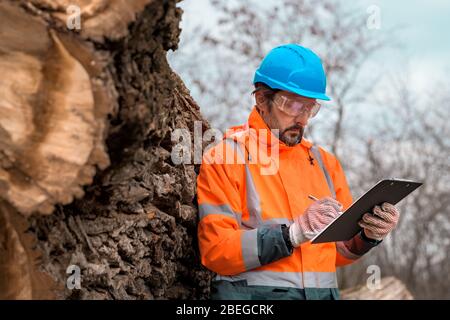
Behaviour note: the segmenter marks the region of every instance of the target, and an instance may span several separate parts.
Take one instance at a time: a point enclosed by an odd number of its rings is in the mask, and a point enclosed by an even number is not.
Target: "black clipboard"
[[[362,230],[358,222],[366,212],[371,212],[376,205],[380,205],[384,202],[388,202],[395,205],[416,189],[423,184],[420,182],[396,179],[385,179],[380,181],[368,191],[359,198],[342,214],[334,220],[310,241],[314,244],[319,243],[332,242],[349,240]]]

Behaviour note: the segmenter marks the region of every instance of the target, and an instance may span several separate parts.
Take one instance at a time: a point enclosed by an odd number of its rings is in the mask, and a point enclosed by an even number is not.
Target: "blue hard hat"
[[[325,93],[326,89],[326,76],[320,58],[311,50],[297,44],[285,44],[277,47],[273,49],[266,55],[258,69],[256,70],[253,83],[261,82],[274,89],[278,89],[288,91],[306,97],[323,100],[331,100]]]

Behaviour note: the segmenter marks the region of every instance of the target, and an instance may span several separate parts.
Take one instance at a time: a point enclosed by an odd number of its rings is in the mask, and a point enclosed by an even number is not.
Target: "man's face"
[[[262,103],[258,103],[257,107],[259,112],[270,129],[279,129],[279,139],[287,145],[289,146],[293,146],[301,142],[309,118],[309,114],[301,114],[297,116],[293,116],[281,110],[273,102],[270,108],[267,100]],[[314,103],[315,99],[311,99],[303,97],[306,100],[311,100],[308,102]],[[281,92],[285,95],[291,93]],[[290,94],[294,97],[296,95]]]

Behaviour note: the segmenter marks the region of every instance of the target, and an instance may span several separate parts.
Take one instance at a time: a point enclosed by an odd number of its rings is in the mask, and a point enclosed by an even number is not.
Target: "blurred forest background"
[[[448,60],[450,49],[440,42],[433,31],[448,23],[443,18],[446,4],[442,1],[432,1],[423,9],[420,4],[403,1],[403,7],[382,1],[377,6],[364,0],[357,5],[331,0],[307,1],[292,0],[270,1],[241,0],[235,1],[195,0],[180,3],[183,10],[181,41],[179,49],[169,55],[169,61],[174,69],[183,79],[207,120],[215,127],[225,131],[227,127],[245,122],[253,104],[251,95],[253,74],[265,54],[274,46],[284,43],[295,42],[311,48],[321,56],[327,74],[328,88],[333,100],[324,104],[318,116],[311,121],[306,133],[307,137],[338,156],[345,170],[354,200],[381,178],[392,177],[423,181],[424,185],[411,197],[399,204],[402,214],[399,226],[381,245],[359,263],[339,270],[340,288],[344,288],[366,283],[368,277],[367,266],[379,265],[382,277],[394,276],[404,282],[416,299],[450,298],[450,162],[450,82],[445,75],[450,69]],[[423,41],[421,54],[415,55],[418,39]],[[404,24],[407,15],[414,17]]]

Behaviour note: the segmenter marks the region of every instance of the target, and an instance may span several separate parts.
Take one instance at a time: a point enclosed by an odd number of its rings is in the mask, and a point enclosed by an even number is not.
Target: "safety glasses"
[[[314,117],[320,109],[321,105],[317,102],[300,96],[282,92],[277,92],[273,101],[274,104],[278,109],[287,114],[294,117],[297,117],[301,115],[306,115],[310,118]]]

